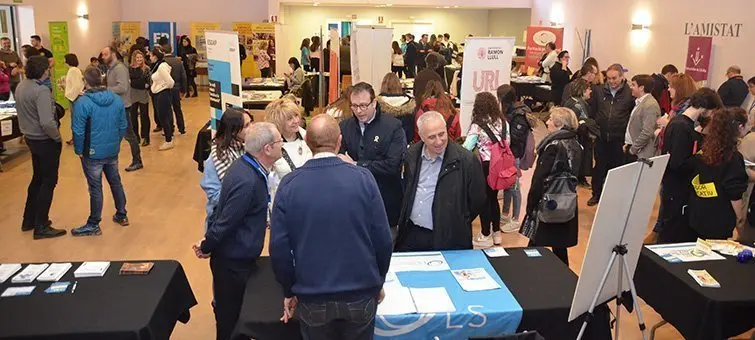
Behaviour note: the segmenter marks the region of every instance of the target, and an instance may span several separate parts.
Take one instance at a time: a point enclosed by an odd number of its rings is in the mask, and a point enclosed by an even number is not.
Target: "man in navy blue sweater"
[[[308,340],[331,339],[355,340],[373,338],[376,309],[383,297],[382,286],[390,263],[392,248],[391,233],[380,193],[374,177],[367,169],[347,163],[337,157],[342,138],[335,119],[327,115],[319,115],[312,120],[306,133],[306,141],[315,157],[285,177],[278,188],[271,220],[270,255],[275,274],[284,291],[284,322],[291,318],[297,304],[302,305],[297,312],[303,338]]]
[[[213,277],[217,339],[229,339],[238,319],[248,278],[256,268],[255,262],[263,250],[270,199],[267,183],[268,174],[273,165],[281,156],[282,138],[275,125],[268,123],[255,123],[249,129],[245,143],[246,153],[231,166],[223,181],[218,204],[212,217],[209,219],[205,239],[194,245],[194,250],[198,258],[210,258],[210,266]]]
[[[406,135],[399,120],[388,114],[383,114],[375,99],[375,92],[371,85],[363,82],[353,86],[350,96],[351,108],[353,112],[353,117],[341,122],[342,144],[339,151],[344,154],[339,156],[345,161],[367,169],[373,174],[381,193],[390,226],[394,228],[398,223],[403,195],[403,187],[401,182],[400,167],[402,158],[407,149]]]

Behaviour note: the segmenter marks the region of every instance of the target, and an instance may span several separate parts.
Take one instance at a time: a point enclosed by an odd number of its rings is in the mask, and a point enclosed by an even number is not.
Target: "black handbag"
[[[544,189],[540,204],[538,216],[539,221],[545,223],[565,223],[573,219],[576,215],[577,201],[577,178],[572,172],[567,160],[558,159],[565,147],[557,141],[558,152],[551,168],[550,174],[544,180]]]

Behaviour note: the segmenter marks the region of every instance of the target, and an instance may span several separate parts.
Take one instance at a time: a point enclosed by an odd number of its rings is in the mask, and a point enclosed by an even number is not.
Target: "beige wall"
[[[516,45],[524,45],[523,35],[530,23],[531,9],[527,8],[519,9],[515,9],[503,9],[489,10],[488,21],[488,33],[494,36],[511,36],[516,37]]]
[[[42,37],[44,46],[49,48],[49,21],[67,21],[69,26],[69,38],[70,52],[78,55],[82,64],[92,56],[97,56],[101,48],[108,45],[112,38],[112,22],[120,20],[121,0],[24,0],[22,6],[32,6],[34,13],[36,33]],[[87,10],[90,16],[89,20],[77,20],[77,11]],[[19,38],[22,44],[28,43],[31,38],[24,36]],[[1,0],[1,4],[13,4],[8,0]]]

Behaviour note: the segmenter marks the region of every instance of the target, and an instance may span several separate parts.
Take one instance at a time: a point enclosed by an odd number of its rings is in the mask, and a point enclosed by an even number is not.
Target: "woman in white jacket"
[[[83,72],[78,68],[79,64],[78,57],[74,54],[65,54],[65,62],[69,67],[69,68],[65,77],[64,85],[65,97],[72,103],[83,93],[84,87]],[[66,141],[68,145],[73,145],[73,139]]]
[[[306,136],[306,132],[301,126],[301,109],[295,102],[288,98],[284,97],[268,104],[265,110],[268,122],[275,124],[281,134],[283,140],[282,151],[282,157],[274,163],[270,176],[270,194],[274,198],[279,184],[283,177],[299,167],[303,166],[305,162],[312,158],[313,155],[305,140]]]
[[[164,60],[164,54],[161,48],[155,47],[151,52],[150,59],[153,64],[151,79],[152,83],[151,88],[156,104],[156,115],[159,115],[162,129],[165,137],[165,141],[159,148],[160,151],[168,150],[173,148],[173,132],[174,128],[173,117],[173,113],[171,101],[171,90],[175,83],[171,75],[171,67]]]

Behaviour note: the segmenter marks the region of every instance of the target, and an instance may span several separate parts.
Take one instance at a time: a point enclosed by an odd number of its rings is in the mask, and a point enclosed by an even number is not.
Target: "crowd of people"
[[[31,36],[32,45],[23,46],[24,64],[18,54],[11,50],[10,39],[2,39],[0,57],[0,99],[9,99],[11,90],[15,99],[20,129],[32,155],[33,175],[28,191],[21,231],[33,231],[34,240],[65,235],[67,230],[54,228],[49,213],[58,176],[62,143],[59,127],[65,111],[52,97],[53,84],[60,86],[70,104],[72,139],[67,142],[81,159],[83,172],[88,184],[90,196],[90,215],[85,224],[70,231],[73,236],[96,236],[102,233],[100,226],[103,202],[102,181],[103,172],[111,190],[117,211],[111,220],[122,226],[129,225],[126,208],[126,197],[119,173],[118,162],[121,141],[125,138],[129,145],[132,159],[125,171],[130,172],[144,168],[140,148],[150,146],[150,132],[163,134],[165,141],[157,148],[162,151],[173,149],[174,113],[180,136],[186,134],[181,103],[181,97],[192,89],[196,98],[197,88],[194,80],[197,54],[188,37],[182,37],[178,57],[174,54],[169,40],[163,38],[149,51],[147,38],[139,37],[131,48],[125,60],[116,46],[104,46],[99,56],[90,58],[90,63],[83,72],[79,67],[79,57],[74,54],[66,54],[64,60],[69,69],[64,79],[52,80],[53,54],[43,47],[39,36]],[[156,128],[150,131],[149,100],[153,103]]]

